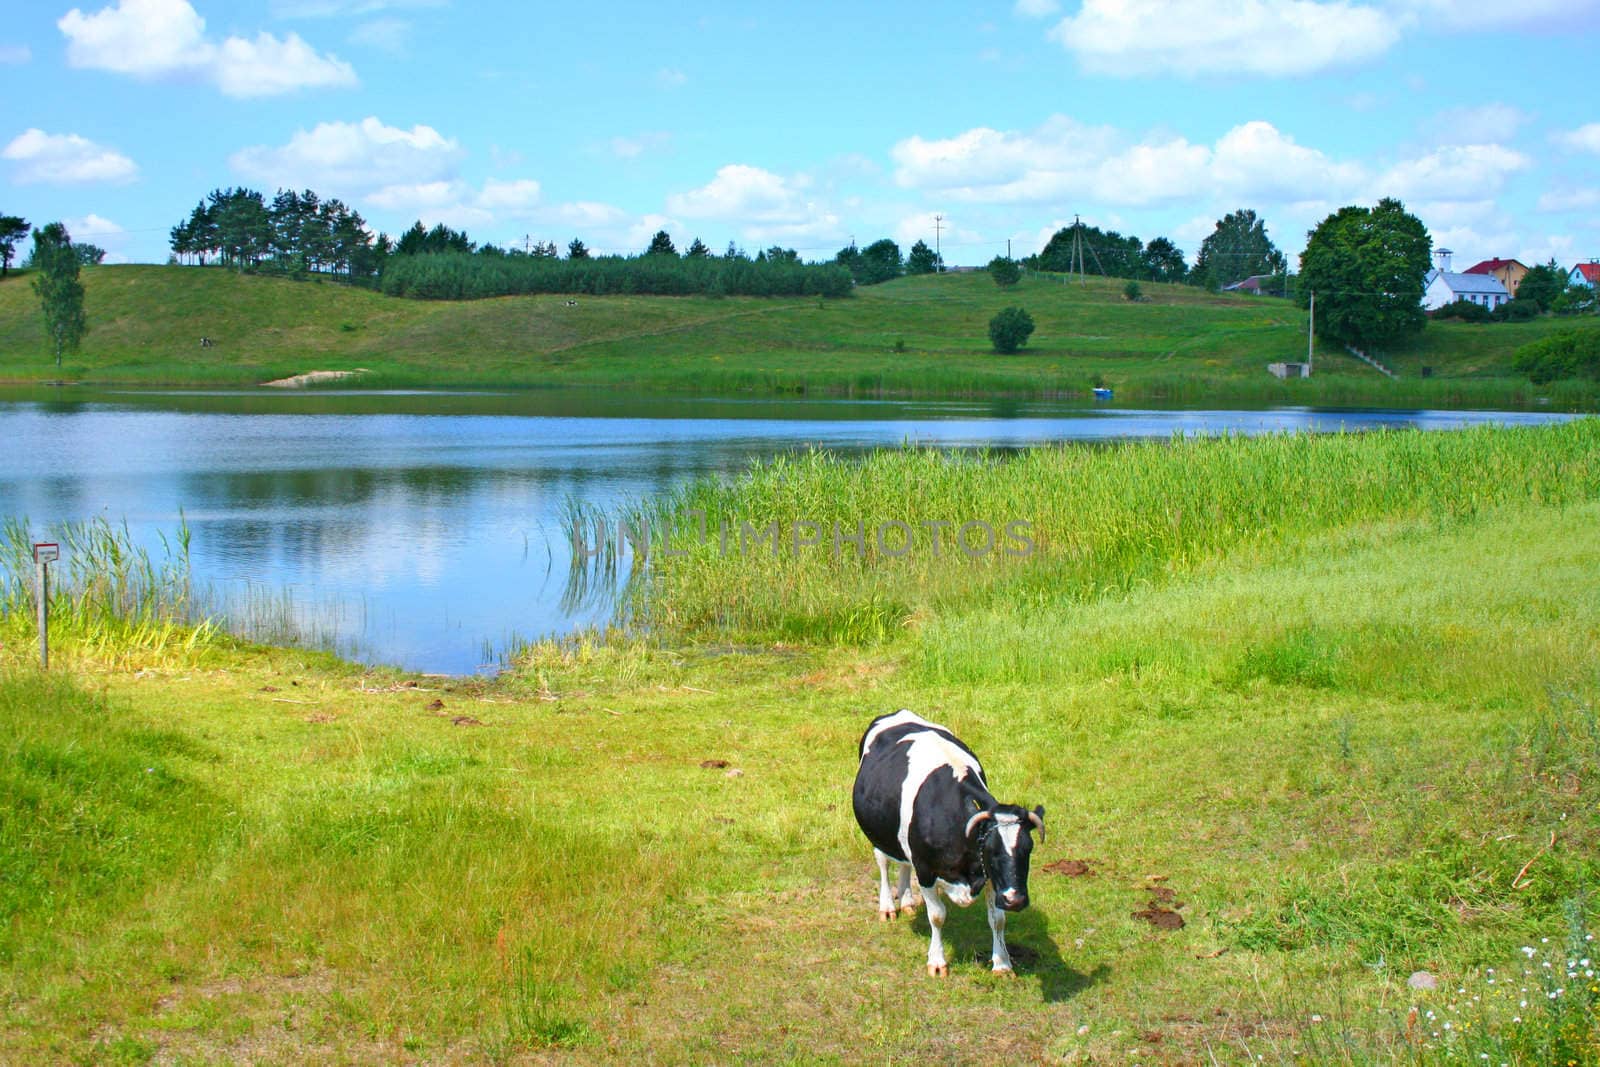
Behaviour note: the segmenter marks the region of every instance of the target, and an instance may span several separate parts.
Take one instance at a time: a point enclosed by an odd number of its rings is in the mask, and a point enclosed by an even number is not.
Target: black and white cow
[[[858,824],[873,846],[880,876],[879,911],[881,920],[895,919],[898,908],[913,913],[918,900],[909,883],[914,870],[932,930],[927,966],[930,976],[949,974],[942,941],[942,930],[947,910],[940,893],[959,906],[968,906],[982,889],[993,934],[992,965],[996,974],[1013,971],[1004,936],[1006,914],[1028,907],[1027,876],[1034,829],[1043,837],[1043,809],[1000,804],[990,795],[978,757],[947,729],[905,710],[873,720],[860,742],[860,764],[853,791],[853,807]],[[890,891],[890,861],[901,863],[897,891]]]

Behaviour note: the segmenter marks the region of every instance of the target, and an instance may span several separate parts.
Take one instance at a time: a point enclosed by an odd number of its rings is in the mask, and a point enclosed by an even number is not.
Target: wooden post
[[[48,603],[49,593],[48,564],[43,557],[36,557],[37,618],[39,647],[41,669],[47,670],[49,659],[48,634]]]

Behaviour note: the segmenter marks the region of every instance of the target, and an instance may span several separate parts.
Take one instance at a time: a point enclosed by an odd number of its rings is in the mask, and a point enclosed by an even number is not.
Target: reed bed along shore
[[[913,448],[883,451],[856,462],[822,452],[776,458],[729,482],[701,481],[658,503],[649,524],[667,535],[638,570],[631,604],[635,617],[668,634],[712,634],[744,640],[880,641],[953,607],[1000,603],[1018,609],[1118,592],[1183,574],[1238,552],[1293,556],[1304,550],[1299,538],[1314,532],[1375,521],[1440,526],[1516,501],[1558,505],[1591,499],[1600,491],[1600,419],[1536,428],[1487,428],[1448,433],[1397,432],[1204,438],[1091,447],[1073,445],[974,455]]]

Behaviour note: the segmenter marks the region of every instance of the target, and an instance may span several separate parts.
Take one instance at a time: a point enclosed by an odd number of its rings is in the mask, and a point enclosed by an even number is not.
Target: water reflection
[[[861,401],[650,398],[603,392],[336,393],[0,390],[0,515],[24,515],[43,525],[101,515],[126,522],[137,541],[153,548],[187,516],[196,581],[214,586],[238,611],[287,611],[319,633],[335,632],[363,656],[425,670],[467,672],[483,665],[486,645],[604,621],[615,574],[627,574],[626,558],[592,570],[588,583],[572,587],[571,508],[613,508],[704,475],[738,473],[755,457],[816,445],[851,453],[911,441],[934,446],[1018,448],[1043,442],[1197,433],[1416,426],[1446,428],[1486,421],[1534,422],[1563,417],[1525,413],[1133,410],[1028,401]]]

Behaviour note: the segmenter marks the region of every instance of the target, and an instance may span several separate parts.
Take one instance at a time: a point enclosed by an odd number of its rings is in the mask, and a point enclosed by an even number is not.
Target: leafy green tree
[[[28,235],[31,228],[28,222],[21,217],[0,215],[0,279],[5,276],[14,257],[16,243]]]
[[[570,260],[579,260],[591,258],[589,251],[581,239],[574,238],[568,245],[568,254],[567,258]]]
[[[1267,235],[1264,222],[1251,209],[1242,209],[1231,213],[1218,220],[1212,233],[1201,243],[1191,280],[1212,289],[1218,289],[1253,276],[1283,273],[1287,267],[1286,259]]]
[[[1542,311],[1549,311],[1557,297],[1564,291],[1567,285],[1567,274],[1553,258],[1545,264],[1532,267],[1524,277],[1517,290],[1517,300],[1531,300]]]
[[[995,351],[1001,354],[1013,354],[1025,345],[1035,328],[1031,317],[1022,307],[1009,307],[1000,311],[990,320],[988,328],[989,336]]]
[[[932,249],[928,247],[924,241],[918,240],[912,247],[906,259],[905,270],[908,275],[916,275],[934,273],[939,269],[938,257]]]
[[[61,222],[54,222],[34,232],[34,245],[31,256],[36,273],[32,285],[41,302],[47,333],[53,345],[56,365],[60,366],[64,352],[75,352],[88,328],[84,305],[84,289],[79,279],[80,263],[66,228]]]
[[[668,233],[664,229],[656,232],[645,251],[646,256],[677,256],[676,248]]]
[[[85,266],[91,266],[100,265],[107,253],[105,249],[90,243],[74,243],[72,247],[80,265]]]
[[[1172,241],[1164,237],[1157,237],[1145,246],[1141,256],[1142,274],[1145,279],[1157,282],[1181,282],[1185,280],[1188,270],[1183,251]]]
[[[1048,271],[1071,272],[1078,269],[1074,256],[1080,257],[1084,273],[1117,277],[1144,276],[1143,245],[1139,238],[1080,224],[1059,229],[1034,259],[1035,268]]]
[[[796,249],[786,249],[778,245],[774,245],[758,253],[758,260],[763,262],[797,264],[801,261]]]
[[[1560,379],[1600,379],[1600,328],[1589,327],[1565,330],[1522,346],[1516,350],[1512,362],[1513,368],[1529,375],[1534,384],[1543,384]]]
[[[684,254],[687,258],[702,259],[708,257],[711,253],[709,247],[696,237]]]
[[[1315,327],[1318,335],[1337,343],[1379,349],[1423,328],[1427,320],[1421,306],[1425,277],[1430,267],[1431,239],[1425,226],[1396,199],[1384,198],[1372,209],[1350,205],[1325,218],[1311,233],[1301,260],[1298,299],[1303,307],[1316,294]]]
[[[1020,280],[1021,270],[1017,261],[1005,256],[997,256],[988,263],[987,269],[992,278],[998,286],[1005,288],[1015,285]]]
[[[1142,298],[1142,290],[1140,284],[1136,281],[1130,280],[1126,282],[1123,288],[1124,298],[1130,302],[1139,302]]]
[[[904,267],[899,247],[892,239],[883,238],[861,250],[854,244],[842,249],[835,256],[834,263],[846,267],[858,285],[876,284],[900,276]]]

